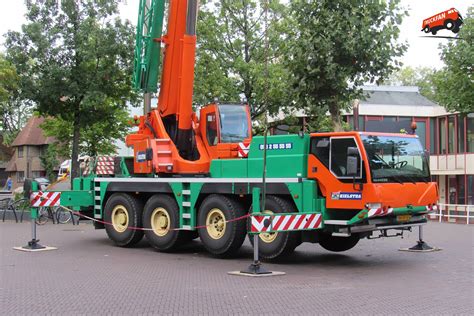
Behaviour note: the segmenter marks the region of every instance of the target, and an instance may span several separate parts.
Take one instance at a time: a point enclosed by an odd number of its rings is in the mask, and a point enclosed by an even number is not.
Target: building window
[[[439,121],[439,129],[438,127],[439,135],[439,154],[446,154],[446,118],[440,118]]]
[[[474,205],[474,175],[468,175],[467,178],[467,191],[466,204],[470,205]]]
[[[458,176],[451,175],[453,176],[449,176],[448,181],[449,203],[450,204],[458,204],[462,205],[466,204],[465,185],[465,179],[466,179],[464,175],[456,175]]]
[[[464,129],[465,125],[464,122],[464,118],[460,116],[458,116],[458,139],[458,153],[464,153],[465,151],[464,145],[465,139],[465,133]]]
[[[430,121],[430,152],[431,154],[435,154],[437,153],[436,130],[436,120],[435,118],[431,118]]]
[[[456,145],[455,138],[455,116],[449,116],[448,119],[448,152],[451,154],[455,153],[455,143]]]
[[[473,153],[474,151],[474,114],[469,114],[467,118],[467,151],[471,153]]]
[[[17,174],[17,182],[19,183],[24,182],[25,176],[25,175],[24,171],[18,171]]]
[[[17,147],[18,158],[22,158],[23,156],[23,146],[18,146],[20,147]]]
[[[32,178],[38,178],[43,176],[45,174],[41,171],[32,171]]]

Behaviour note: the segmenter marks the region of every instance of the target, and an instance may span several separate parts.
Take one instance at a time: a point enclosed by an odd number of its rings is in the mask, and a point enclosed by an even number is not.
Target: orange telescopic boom
[[[168,8],[168,20],[167,33],[163,36],[149,41],[148,45],[164,44],[163,63],[157,108],[152,110],[138,120],[139,131],[126,137],[126,146],[133,146],[135,155],[134,172],[146,174],[155,173],[201,174],[208,173],[211,159],[228,158],[238,158],[239,143],[244,142],[248,143],[251,138],[250,112],[247,105],[227,105],[211,104],[202,108],[199,121],[192,108],[196,41],[196,29],[199,0],[170,0]],[[155,69],[146,68],[135,77],[140,78],[153,73]],[[161,25],[164,14],[154,13],[159,21],[151,22],[149,28],[153,29],[153,23]],[[155,0],[149,8],[164,8],[163,0]],[[160,59],[159,53],[147,57],[150,59]],[[153,82],[152,78],[146,82]]]

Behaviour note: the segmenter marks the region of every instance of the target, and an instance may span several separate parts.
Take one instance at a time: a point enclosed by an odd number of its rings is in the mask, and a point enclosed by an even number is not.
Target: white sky
[[[421,31],[421,26],[422,20],[444,10],[454,7],[460,11],[463,16],[466,15],[468,6],[474,6],[474,0],[452,0],[448,1],[442,0],[402,0],[402,5],[408,9],[410,16],[406,17],[401,26],[401,30],[400,41],[407,41],[409,45],[409,49],[401,59],[404,64],[415,67],[420,66],[434,67],[439,68],[443,66],[440,60],[438,47],[440,43],[446,43],[447,39],[432,38],[420,37],[426,34]],[[25,22],[25,6],[23,0],[0,0],[0,34],[4,34],[9,30],[21,30],[21,24]],[[129,19],[134,25],[137,19],[138,9],[138,0],[123,0],[120,6],[121,17]],[[436,35],[445,36],[450,36],[454,35],[451,31],[443,30]],[[0,50],[3,50],[4,37],[0,39],[1,46]]]

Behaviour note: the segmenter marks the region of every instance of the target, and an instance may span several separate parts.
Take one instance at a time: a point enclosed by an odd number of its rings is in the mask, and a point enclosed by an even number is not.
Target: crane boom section
[[[198,0],[175,0],[170,2],[167,34],[164,36],[165,48],[163,69],[158,104],[158,108],[161,116],[166,117],[171,115],[175,115],[178,122],[178,130],[189,130],[193,127],[191,118],[193,113],[192,104],[196,40],[196,21],[198,5]]]
[[[164,16],[165,4],[165,0],[151,0],[140,0],[137,27],[135,51],[134,64],[134,73],[133,80],[134,88],[145,93],[156,92],[160,66],[161,56],[161,40]]]

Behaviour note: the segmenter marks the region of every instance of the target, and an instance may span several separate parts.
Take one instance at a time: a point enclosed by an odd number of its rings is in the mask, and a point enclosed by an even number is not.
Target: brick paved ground
[[[60,247],[58,250],[39,253],[25,253],[12,250],[13,246],[24,245],[29,236],[30,223],[16,224],[10,221],[0,224],[0,311],[1,315],[20,314],[228,314],[421,314],[474,314],[473,272],[474,228],[463,225],[431,223],[425,230],[426,239],[432,244],[444,248],[441,252],[420,254],[396,251],[400,246],[405,247],[414,245],[417,235],[412,233],[404,239],[363,240],[357,247],[343,254],[334,254],[326,251],[317,245],[303,244],[289,260],[275,264],[265,264],[268,269],[287,272],[285,276],[269,278],[248,278],[227,275],[227,271],[243,269],[251,261],[252,251],[247,241],[239,257],[231,260],[212,259],[203,249],[200,243],[196,242],[178,253],[166,254],[156,252],[144,242],[131,249],[113,247],[103,230],[94,231],[90,224],[82,223],[78,226],[50,224],[40,227],[39,236],[43,244]]]

